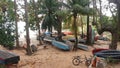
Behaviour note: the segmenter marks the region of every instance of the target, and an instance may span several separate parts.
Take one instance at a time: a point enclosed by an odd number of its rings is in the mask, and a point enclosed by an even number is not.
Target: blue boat
[[[78,47],[80,49],[87,51],[89,50],[88,46],[83,44],[78,44],[77,48]]]
[[[59,49],[68,51],[66,50],[70,50],[70,48],[67,44],[57,41],[53,40],[52,43],[52,45],[58,48]]]
[[[51,43],[53,39],[54,41],[55,39],[56,38],[49,37],[45,37],[43,40]]]
[[[105,50],[95,53],[96,56],[104,58],[108,58],[115,59],[120,61],[120,51],[116,50]]]
[[[84,39],[78,39],[78,42],[81,43],[85,44],[86,42],[86,40]],[[69,38],[68,40],[72,42],[75,42],[75,38]]]

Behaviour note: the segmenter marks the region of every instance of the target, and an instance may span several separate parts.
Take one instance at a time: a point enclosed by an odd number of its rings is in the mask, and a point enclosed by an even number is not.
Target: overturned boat
[[[86,40],[84,39],[79,39],[78,42],[81,43],[85,44],[86,42]],[[68,40],[72,42],[75,42],[75,38],[69,38]]]
[[[6,65],[13,64],[17,64],[19,62],[20,58],[21,57],[11,52],[3,50],[0,50],[0,64],[5,64]]]
[[[70,48],[69,45],[65,44],[65,43],[53,40],[52,41],[52,45],[59,49],[67,51],[71,49]]]
[[[87,45],[82,44],[78,44],[77,47],[82,50],[88,51],[89,49]]]
[[[96,57],[108,58],[109,59],[110,57],[111,60],[115,60],[120,61],[120,51],[116,50],[101,50],[103,51],[96,52],[94,55],[98,56]]]

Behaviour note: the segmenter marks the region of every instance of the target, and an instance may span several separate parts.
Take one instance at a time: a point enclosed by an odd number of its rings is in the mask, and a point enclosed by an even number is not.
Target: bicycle
[[[77,66],[82,63],[85,62],[85,64],[87,67],[91,64],[92,58],[92,56],[89,57],[91,58],[87,58],[85,54],[85,58],[81,58],[81,56],[74,56],[72,61],[73,65]]]

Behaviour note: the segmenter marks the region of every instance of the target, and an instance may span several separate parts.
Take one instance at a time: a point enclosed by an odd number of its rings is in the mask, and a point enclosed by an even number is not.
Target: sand
[[[92,55],[91,50],[94,48],[90,46],[89,47],[90,50],[88,51],[79,50],[79,48],[76,52],[70,51],[63,51],[56,48],[50,45],[47,45],[47,48],[45,49],[44,50],[43,45],[40,46],[38,46],[38,51],[31,55],[32,56],[28,56],[27,57],[26,52],[24,49],[16,50],[18,49],[12,50],[10,50],[10,51],[19,55],[20,56],[20,60],[17,66],[19,68],[87,68],[84,63],[79,64],[81,65],[76,66],[75,67],[72,63],[73,56],[77,56],[78,55],[84,57],[85,54],[87,57],[91,57],[89,56]],[[111,42],[96,41],[98,42],[93,46],[96,48],[100,48],[105,47],[103,48],[108,48],[108,44]],[[114,65],[110,65],[105,68],[120,68],[120,64],[116,64]],[[0,48],[1,49],[6,50],[5,48],[1,47]],[[11,68],[15,68],[15,66],[11,66]]]

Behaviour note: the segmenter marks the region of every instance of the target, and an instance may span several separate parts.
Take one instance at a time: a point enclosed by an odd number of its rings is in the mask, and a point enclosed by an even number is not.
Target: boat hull
[[[86,40],[84,39],[79,39],[78,42],[81,43],[85,44],[86,42]],[[69,38],[68,40],[72,42],[75,42],[75,38]]]
[[[52,45],[58,48],[58,49],[65,50],[70,50],[70,48],[67,44],[57,41],[53,40],[52,43]]]
[[[77,48],[78,47],[80,49],[87,51],[89,50],[88,46],[83,44],[78,44]]]
[[[6,64],[4,65],[11,64],[17,64],[19,62],[20,58],[21,57],[11,52],[3,50],[0,50],[0,64]]]
[[[120,61],[120,51],[114,50],[105,50],[95,53],[96,56],[104,58],[108,58],[115,59]]]

